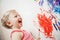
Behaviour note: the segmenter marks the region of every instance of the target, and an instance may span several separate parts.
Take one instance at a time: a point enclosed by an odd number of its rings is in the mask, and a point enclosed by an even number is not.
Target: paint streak
[[[55,23],[53,23],[53,25],[57,31],[59,30],[60,32],[60,22],[59,21]]]
[[[56,12],[60,14],[60,0],[47,0],[48,4],[52,6],[54,12]]]
[[[39,6],[42,6],[44,2],[45,1],[41,0],[39,2]]]
[[[57,17],[51,14],[51,13],[49,14],[53,17],[51,18],[54,19],[55,23],[52,23],[54,28],[58,31],[59,30],[60,32],[60,20],[58,19],[57,18]],[[59,21],[58,22],[58,20],[59,20]]]
[[[50,17],[48,19],[45,15],[44,13],[44,15],[38,14],[38,18],[37,16],[39,24],[44,30],[44,32],[45,36],[50,37],[52,36],[53,27],[52,26],[52,21]]]

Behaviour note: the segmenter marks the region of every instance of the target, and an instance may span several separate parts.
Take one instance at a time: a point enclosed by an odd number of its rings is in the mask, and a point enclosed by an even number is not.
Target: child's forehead
[[[20,14],[16,12],[12,12],[14,13],[11,13],[11,15],[18,15]]]

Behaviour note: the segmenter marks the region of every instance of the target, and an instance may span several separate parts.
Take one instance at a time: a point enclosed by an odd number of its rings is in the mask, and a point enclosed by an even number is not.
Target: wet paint
[[[39,2],[39,6],[42,6],[44,2],[45,1],[41,0]]]
[[[55,24],[53,23],[54,28],[57,30],[58,30]]]
[[[53,25],[57,31],[59,30],[60,32],[60,22],[58,21],[57,23],[53,23]]]
[[[44,2],[44,0],[33,0],[37,2],[39,6],[42,6]]]
[[[53,9],[52,11],[56,12],[60,14],[60,0],[47,0],[49,7],[51,5]]]
[[[54,33],[54,31],[58,31],[59,30],[60,31],[60,22],[59,21],[57,21],[58,20],[58,17],[60,19],[59,16],[57,16],[58,13],[60,15],[60,1],[57,0],[37,0],[37,1],[35,0],[37,4],[39,5],[40,13],[37,14],[37,19],[38,19],[39,29],[38,30],[39,32],[44,34],[44,37],[51,38],[52,40],[56,40],[55,35],[53,33]],[[55,23],[55,19],[57,22]],[[43,28],[43,29],[40,29],[40,28]],[[42,30],[44,30],[43,32]],[[46,6],[46,9],[45,6]],[[45,4],[46,3],[46,5]],[[50,15],[48,16],[48,15]],[[47,5],[47,6],[46,6]],[[55,15],[56,14],[56,15]],[[56,19],[57,19],[57,20]],[[53,20],[54,20],[54,21]]]
[[[54,9],[54,12],[56,12],[60,14],[60,6],[56,6],[52,9]]]
[[[39,25],[44,29],[44,32],[45,36],[50,37],[52,36],[53,27],[52,26],[52,21],[49,17],[48,19],[45,15],[38,14],[38,17],[37,15]]]

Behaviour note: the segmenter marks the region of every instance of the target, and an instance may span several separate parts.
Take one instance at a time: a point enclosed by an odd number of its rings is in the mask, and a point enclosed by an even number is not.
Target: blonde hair
[[[7,28],[12,28],[8,26],[8,24],[7,26],[5,22],[8,20],[9,20],[9,15],[12,13],[17,13],[17,11],[15,10],[10,10],[6,11],[6,12],[3,16],[1,20],[2,25]]]

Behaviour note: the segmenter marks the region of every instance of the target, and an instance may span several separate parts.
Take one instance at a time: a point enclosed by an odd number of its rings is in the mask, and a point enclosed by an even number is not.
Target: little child
[[[12,29],[12,31],[10,35],[11,39],[12,40],[34,40],[31,34],[28,32],[24,30],[21,30],[22,24],[22,18],[21,17],[16,10],[10,10],[8,11],[7,11],[3,17],[2,16],[1,22],[3,26],[9,29]]]

